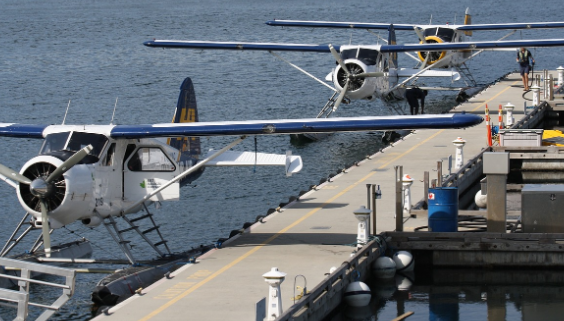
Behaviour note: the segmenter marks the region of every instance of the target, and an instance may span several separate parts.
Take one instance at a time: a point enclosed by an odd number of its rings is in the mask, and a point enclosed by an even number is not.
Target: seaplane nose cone
[[[48,195],[52,192],[53,188],[53,186],[52,185],[47,183],[43,178],[38,178],[34,180],[33,180],[31,184],[30,185],[30,190],[31,194],[37,197],[44,197]]]

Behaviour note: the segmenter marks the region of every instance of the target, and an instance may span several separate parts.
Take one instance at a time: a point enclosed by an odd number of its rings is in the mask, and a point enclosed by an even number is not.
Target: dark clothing
[[[412,115],[418,114],[419,104],[418,99],[422,100],[421,101],[421,113],[423,113],[424,107],[424,102],[426,94],[426,92],[425,91],[420,89],[421,88],[414,87],[416,88],[410,88],[406,90],[406,98],[410,106],[410,111]]]
[[[534,65],[534,60],[529,50],[525,49],[523,53],[520,49],[517,53],[517,59],[520,66],[520,75],[523,76],[524,74],[528,74],[530,71],[531,66],[530,65],[530,61],[532,61]]]

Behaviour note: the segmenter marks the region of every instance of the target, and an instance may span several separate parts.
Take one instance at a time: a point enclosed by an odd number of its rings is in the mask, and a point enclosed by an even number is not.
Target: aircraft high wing
[[[349,45],[335,46],[328,44],[255,43],[233,42],[193,41],[169,40],[156,40],[144,42],[145,46],[154,47],[190,49],[245,50],[267,51],[275,55],[273,51],[287,51],[331,53],[337,62],[337,66],[326,76],[325,80],[333,82],[334,88],[306,72],[302,69],[292,64],[291,65],[332,89],[334,93],[317,117],[328,116],[338,108],[340,104],[345,98],[350,100],[363,99],[372,100],[376,99],[389,100],[403,98],[408,82],[419,77],[436,77],[447,76],[456,79],[460,76],[457,72],[434,70],[429,69],[434,65],[428,66],[422,69],[398,68],[397,53],[402,52],[436,52],[443,53],[447,51],[462,52],[474,50],[528,47],[543,47],[564,46],[564,39],[546,39],[544,40],[487,41],[479,42],[444,42],[440,43],[371,45]],[[395,26],[389,26],[389,43],[395,43]]]
[[[146,208],[147,203],[178,200],[180,186],[199,178],[205,166],[276,165],[283,166],[288,174],[298,172],[302,166],[300,156],[228,151],[250,135],[269,135],[303,133],[346,132],[387,130],[400,129],[457,128],[472,126],[480,123],[482,118],[472,114],[424,115],[405,117],[372,117],[236,121],[222,122],[199,122],[192,82],[188,77],[181,86],[181,92],[172,123],[137,125],[47,125],[0,123],[0,137],[43,139],[43,144],[38,155],[27,161],[18,172],[0,164],[0,177],[15,188],[19,202],[27,213],[13,235],[17,233],[26,218],[31,215],[28,229],[19,237],[14,237],[7,243],[20,241],[30,230],[42,228],[46,256],[50,254],[50,230],[78,221],[87,226],[98,226],[104,221],[134,213]],[[234,141],[218,151],[211,151],[200,159],[200,136],[238,136]],[[124,240],[114,223],[104,224],[115,240]],[[132,264],[134,260],[123,241],[117,242]],[[0,252],[0,256],[5,256],[15,244],[6,244]],[[162,256],[155,244],[151,246]],[[115,233],[107,226],[113,224]]]
[[[506,30],[510,31],[510,33],[498,40],[503,40],[518,30],[545,29],[564,28],[564,22],[537,22],[515,23],[477,24],[471,24],[471,19],[470,10],[467,8],[465,13],[464,24],[452,24],[448,23],[444,24],[393,24],[395,30],[408,31],[414,31],[421,43],[454,43],[471,41],[466,37],[472,36],[473,31],[483,31]],[[501,48],[491,48],[486,48],[461,51],[452,51],[430,52],[422,50],[417,52],[417,56],[407,54],[419,63],[419,67],[445,68],[449,69],[454,68],[463,76],[468,85],[475,86],[476,84],[465,63],[485,50],[498,50]],[[321,28],[353,29],[376,30],[388,30],[390,23],[337,22],[329,21],[276,20],[270,20],[265,23],[271,26]]]

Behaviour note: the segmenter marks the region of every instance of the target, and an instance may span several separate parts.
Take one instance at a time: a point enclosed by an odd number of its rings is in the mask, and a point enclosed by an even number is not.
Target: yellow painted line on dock
[[[497,97],[516,84],[520,82],[521,81],[516,81],[510,85],[495,95],[485,102],[479,105],[471,111],[475,111],[477,110],[481,107],[485,105],[490,102]]]
[[[319,206],[281,230],[259,245],[255,246],[255,247],[231,262],[201,281],[161,306],[140,320],[141,321],[145,321],[149,320],[157,315],[180,300],[223,273],[242,261],[257,251],[264,246],[268,244],[278,237],[299,224],[326,206],[330,204],[356,186],[369,178],[377,172],[372,172],[349,186]],[[435,137],[444,131],[444,129],[437,132],[381,166],[380,169],[385,167],[410,153],[414,150]]]

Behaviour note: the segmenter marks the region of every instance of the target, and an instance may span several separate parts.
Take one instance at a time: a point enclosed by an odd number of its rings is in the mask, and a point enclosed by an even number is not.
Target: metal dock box
[[[523,233],[564,233],[564,185],[534,184],[527,184],[523,187],[521,196],[522,204],[522,215],[521,217]]]
[[[500,146],[542,146],[543,129],[501,129],[499,132],[499,138]]]

